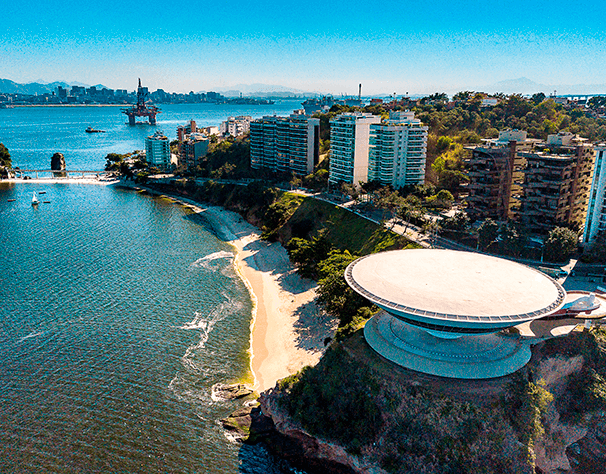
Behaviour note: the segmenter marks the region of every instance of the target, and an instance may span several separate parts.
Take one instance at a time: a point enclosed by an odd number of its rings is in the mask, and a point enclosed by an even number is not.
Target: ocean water
[[[203,219],[168,200],[121,188],[78,184],[0,183],[0,473],[279,473],[279,467],[261,447],[242,446],[227,437],[217,421],[237,408],[241,402],[219,400],[212,395],[215,384],[251,380],[249,355],[251,300],[243,283],[233,269],[232,247],[215,237]],[[140,127],[125,127],[126,145],[117,138],[109,141],[104,147],[90,145],[88,134],[68,136],[75,123],[110,128],[100,120],[115,108],[46,108],[8,109],[13,121],[0,120],[0,140],[9,148],[15,165],[27,168],[42,166],[36,159],[51,160],[55,135],[64,137],[56,151],[64,152],[71,168],[94,168],[109,151],[128,151],[139,139]],[[36,191],[43,200],[51,202],[31,207],[32,192]],[[179,113],[205,124],[191,109]],[[32,123],[27,127],[27,113],[32,113]],[[42,123],[44,132],[32,130]],[[97,121],[84,119],[93,113]],[[63,119],[70,115],[69,127]]]
[[[145,137],[151,135],[157,130],[163,131],[171,140],[176,139],[176,130],[179,125],[185,125],[190,119],[194,119],[199,127],[217,126],[230,116],[247,115],[257,118],[266,115],[289,115],[293,110],[301,108],[301,100],[283,100],[271,105],[258,105],[192,104],[184,105],[172,104],[160,105],[161,112],[157,117],[158,124],[154,126],[147,124],[132,126],[126,126],[127,117],[119,111],[122,107],[113,106],[59,107],[18,107],[0,110],[0,141],[9,149],[13,165],[26,169],[49,169],[52,155],[56,152],[61,152],[65,156],[67,168],[71,170],[103,170],[105,163],[105,156],[109,153],[124,153],[136,150],[143,150]],[[86,133],[85,129],[89,126],[106,131],[104,133]]]

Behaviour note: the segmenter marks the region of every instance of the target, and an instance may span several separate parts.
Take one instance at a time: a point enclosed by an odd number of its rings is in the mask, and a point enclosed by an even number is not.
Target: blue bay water
[[[217,421],[238,407],[239,403],[213,399],[212,385],[250,379],[249,360],[251,301],[246,289],[232,267],[232,247],[215,237],[203,219],[168,200],[115,187],[75,184],[3,183],[0,192],[0,473],[279,473],[279,469],[261,447],[243,447],[227,438]],[[8,109],[19,116],[19,124],[0,115],[0,141],[8,146],[16,166],[35,168],[40,165],[34,160],[64,151],[70,168],[100,168],[108,151],[129,151],[144,135],[138,127],[126,127],[103,147],[90,145],[87,134],[68,136],[75,123],[108,128],[102,119],[113,107],[93,107],[97,120],[88,120],[89,108],[46,108]],[[44,124],[44,137],[29,129],[26,112],[31,112],[34,125]],[[18,135],[24,128],[34,146],[32,152]],[[33,191],[50,203],[30,206]],[[205,125],[193,109],[178,112]],[[60,148],[54,149],[54,132],[63,137]],[[232,109],[230,115],[240,115],[248,112]],[[64,120],[66,114],[71,115],[69,127]]]
[[[157,116],[158,123],[155,127],[148,124],[129,126],[125,124],[126,116],[120,112],[121,107],[112,106],[34,107],[18,107],[0,110],[0,142],[6,146],[11,154],[13,165],[26,169],[49,169],[51,157],[56,151],[64,154],[68,170],[101,170],[105,164],[105,156],[109,153],[124,153],[136,150],[143,150],[145,137],[151,135],[157,130],[161,130],[172,140],[176,139],[176,128],[193,118],[199,127],[217,126],[229,116],[248,115],[257,118],[266,115],[288,115],[295,109],[301,108],[301,100],[283,100],[271,105],[257,105],[193,104],[183,105],[173,104],[159,105],[162,112]],[[104,133],[86,133],[85,129],[89,126],[106,131]]]

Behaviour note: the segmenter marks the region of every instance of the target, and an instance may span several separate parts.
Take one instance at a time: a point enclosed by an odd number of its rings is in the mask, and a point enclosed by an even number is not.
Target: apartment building
[[[585,223],[582,243],[591,245],[595,240],[597,236],[600,232],[606,232],[606,144],[595,145],[595,162],[589,197],[587,215]]]
[[[497,220],[514,219],[519,208],[524,177],[523,170],[526,165],[526,161],[518,152],[531,150],[537,140],[528,140],[526,131],[514,130],[505,130],[500,132],[497,139],[488,141],[485,145],[466,148],[471,151],[471,155],[465,160],[469,178],[469,182],[467,186],[468,196],[466,200],[468,205],[467,211],[472,219],[482,219],[489,218]]]
[[[179,142],[179,165],[191,170],[198,166],[201,159],[208,153],[209,143],[209,138],[200,133],[192,133],[186,135],[184,140]]]
[[[149,165],[154,166],[164,171],[169,170],[171,165],[171,159],[170,144],[168,138],[160,131],[156,131],[154,135],[146,137],[145,142],[146,160]]]
[[[369,140],[368,181],[375,181],[398,188],[408,185],[424,184],[425,179],[425,173],[428,127],[423,125],[420,120],[414,118],[414,112],[391,111],[387,122],[370,124]]]
[[[330,134],[331,146],[331,151],[329,177],[329,184],[347,183],[354,184],[368,182],[370,126],[381,122],[381,117],[368,113],[343,113],[330,120],[331,130]]]
[[[236,117],[230,117],[225,121],[221,123],[219,128],[221,135],[225,136],[229,136],[236,137],[243,135],[249,132],[250,128],[250,124],[252,120],[252,116],[238,116]]]
[[[177,138],[180,142],[186,139],[187,136],[193,133],[197,133],[198,129],[195,120],[191,119],[188,124],[181,126],[177,127]]]
[[[519,219],[530,231],[545,232],[558,225],[569,225],[580,230],[584,225],[587,213],[593,168],[595,160],[595,151],[592,145],[579,145],[568,149],[562,148],[558,150],[558,154],[542,152],[524,152],[520,153],[527,163],[524,169],[523,197],[518,215]]]
[[[301,113],[293,113],[289,117],[267,116],[250,123],[250,138],[251,168],[256,169],[264,168],[279,172],[293,172],[299,175],[306,175],[312,173],[319,159],[319,129],[320,119],[310,117]]]

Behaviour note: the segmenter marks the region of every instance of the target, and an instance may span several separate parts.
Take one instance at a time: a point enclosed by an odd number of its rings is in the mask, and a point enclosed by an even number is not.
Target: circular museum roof
[[[430,325],[435,324],[464,328],[505,327],[545,316],[558,310],[565,302],[566,293],[557,282],[539,271],[505,259],[469,252],[435,249],[416,249],[391,251],[368,255],[353,262],[346,268],[345,277],[348,283],[354,290],[393,315]]]

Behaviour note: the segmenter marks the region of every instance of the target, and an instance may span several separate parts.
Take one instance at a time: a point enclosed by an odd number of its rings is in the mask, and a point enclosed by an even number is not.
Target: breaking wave
[[[235,256],[233,253],[226,251],[219,251],[208,255],[197,260],[190,265],[190,268],[198,268],[211,269],[211,262],[216,261],[214,260],[222,259],[226,258],[231,259]]]
[[[184,370],[175,376],[169,385],[169,389],[182,401],[194,402],[211,398],[209,391],[196,388],[196,382],[201,378],[205,378],[212,375],[204,361],[206,346],[209,336],[216,324],[242,308],[242,303],[236,300],[230,299],[227,295],[222,294],[226,301],[218,305],[208,314],[196,311],[192,320],[178,328],[182,329],[200,332],[198,342],[188,347],[181,359]]]

